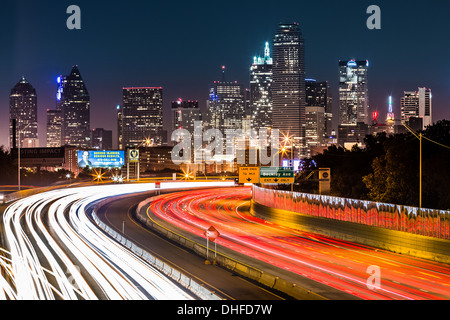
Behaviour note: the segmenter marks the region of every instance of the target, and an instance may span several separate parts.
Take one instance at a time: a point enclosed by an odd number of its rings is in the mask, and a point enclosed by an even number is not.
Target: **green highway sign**
[[[260,167],[260,184],[293,184],[295,181],[295,176],[293,168],[273,167]]]

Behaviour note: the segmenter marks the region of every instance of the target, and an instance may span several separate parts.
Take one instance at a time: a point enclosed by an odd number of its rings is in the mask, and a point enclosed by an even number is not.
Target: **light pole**
[[[21,146],[21,132],[26,129],[32,124],[30,123],[26,125],[22,130],[18,129],[18,166],[18,191],[21,191],[21,175],[20,168],[21,170],[20,161],[20,153]]]
[[[284,139],[285,145],[283,149],[287,148],[286,147],[286,144],[289,142],[291,146],[290,158],[291,158],[290,162],[290,166],[293,168],[294,172],[294,183],[291,184],[291,192],[295,191],[294,190],[295,178],[294,157],[294,146],[295,148],[294,141],[294,137],[288,136],[290,135],[286,135],[282,134],[284,135]]]
[[[402,122],[402,125],[416,137],[420,142],[420,148],[419,155],[420,153],[419,170],[419,208],[422,208],[422,161],[423,163],[422,156],[422,146],[423,134],[421,133],[418,134],[407,125],[406,124]]]

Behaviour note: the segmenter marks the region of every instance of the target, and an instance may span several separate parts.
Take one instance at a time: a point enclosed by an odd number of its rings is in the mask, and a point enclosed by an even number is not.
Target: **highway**
[[[113,197],[113,201],[99,207],[96,213],[101,220],[145,250],[192,278],[225,300],[282,300],[288,297],[260,286],[216,265],[205,265],[204,259],[155,234],[136,221],[134,211],[139,202],[153,196],[153,201],[144,209],[150,219],[203,241],[205,230],[213,226],[221,233],[216,241],[218,252],[234,256],[269,273],[292,278],[300,285],[329,300],[450,300],[450,265],[410,257],[283,227],[254,217],[248,210],[251,197],[251,187],[231,187],[233,183],[213,185],[181,182],[165,184],[161,187],[169,192],[158,196],[153,195],[155,183],[145,183],[67,188],[42,193],[18,200],[8,206],[2,217],[2,234],[5,246],[0,248],[0,300],[195,300],[199,297],[181,287],[100,230],[88,214],[101,201]],[[368,288],[369,266],[378,266],[381,271],[381,285],[377,288]]]
[[[156,197],[146,209],[149,219],[164,221],[197,237],[202,237],[205,230],[213,226],[221,233],[216,242],[220,251],[231,250],[242,255],[264,262],[279,269],[333,288],[359,299],[370,300],[450,300],[450,266],[444,264],[397,254],[365,246],[298,231],[273,224],[254,217],[248,211],[251,189],[245,188],[226,188],[210,190],[185,191]],[[376,288],[368,286],[368,269],[372,266],[377,266],[381,272],[380,286]]]
[[[3,214],[3,237],[7,244],[7,248],[1,248],[0,263],[1,274],[0,281],[0,300],[54,300],[58,299],[69,300],[83,299],[88,300],[190,300],[197,299],[194,295],[181,288],[167,277],[101,231],[87,215],[88,209],[100,200],[111,196],[144,192],[154,188],[154,184],[129,184],[125,189],[123,185],[108,185],[77,188],[69,188],[42,193],[19,200],[10,205]]]
[[[122,199],[118,199],[102,206],[96,211],[98,218],[120,233],[124,232],[124,236],[143,249],[174,267],[190,277],[195,279],[204,286],[218,295],[225,300],[284,300],[286,297],[279,293],[271,291],[259,285],[245,279],[237,275],[218,266],[212,265],[205,265],[205,260],[197,255],[188,251],[160,236],[140,224],[136,219],[134,213],[138,203],[148,198],[148,195],[135,195]]]

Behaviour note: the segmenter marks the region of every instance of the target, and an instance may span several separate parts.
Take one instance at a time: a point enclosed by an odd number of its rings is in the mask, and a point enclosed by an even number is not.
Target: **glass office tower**
[[[300,28],[297,23],[292,23],[288,24],[279,24],[276,34],[273,41],[273,88],[272,92],[273,106],[272,121],[273,119],[273,129],[277,129],[286,135],[290,136],[294,142],[295,150],[295,156],[301,158],[306,156],[305,129],[306,124],[305,111],[305,72],[304,49],[304,42]]]
[[[163,87],[127,87],[123,89],[123,100],[122,107],[120,111],[121,120],[118,124],[122,126],[119,130],[122,140],[119,146],[124,149],[128,147],[137,147],[144,144],[149,145],[146,141],[151,141],[151,146],[161,146],[165,140],[163,137]]]
[[[259,130],[263,128],[272,128],[272,86],[273,74],[272,72],[273,60],[270,56],[269,42],[265,43],[264,57],[254,57],[252,65],[250,69],[250,108],[252,129]]]
[[[10,146],[11,148],[19,146],[19,142],[21,147],[39,147],[38,138],[37,109],[37,96],[35,88],[23,77],[12,89],[10,95]],[[15,121],[15,127],[14,129],[13,120]]]
[[[368,71],[369,65],[368,61],[359,61],[352,60],[348,61],[339,61],[339,101],[340,125],[356,125],[359,123],[369,124],[369,107],[368,84]]]
[[[57,97],[57,109],[62,111],[62,130],[61,145],[69,145],[81,148],[86,148],[90,147],[90,96],[83,79],[77,66],[73,66],[71,73],[67,76],[60,76],[57,80],[58,84]]]

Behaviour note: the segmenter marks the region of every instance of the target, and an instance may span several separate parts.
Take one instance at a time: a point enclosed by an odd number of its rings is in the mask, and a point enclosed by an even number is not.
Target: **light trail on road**
[[[201,190],[181,192],[157,197],[150,204],[148,211],[165,220],[198,236],[204,237],[203,233],[212,225],[220,232],[217,244],[278,267],[314,280],[366,300],[427,300],[450,299],[450,266],[445,264],[392,253],[361,245],[329,238],[288,228],[257,218],[241,208],[250,204],[251,188],[226,188],[217,190]],[[367,271],[369,266],[378,266],[381,271],[381,283],[379,288],[369,288],[368,280],[371,275]]]
[[[182,289],[156,269],[106,234],[90,219],[87,212],[89,207],[108,197],[145,192],[155,189],[154,183],[146,184],[108,185],[74,188],[51,191],[31,196],[17,201],[6,209],[3,216],[4,234],[9,250],[1,249],[0,266],[0,300],[45,300],[64,299],[71,300],[78,299],[95,300],[99,299],[120,300],[139,300],[146,299],[169,300],[192,300],[197,298]],[[180,184],[172,183],[167,188],[177,188]]]

